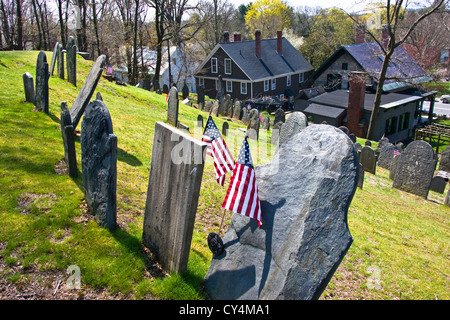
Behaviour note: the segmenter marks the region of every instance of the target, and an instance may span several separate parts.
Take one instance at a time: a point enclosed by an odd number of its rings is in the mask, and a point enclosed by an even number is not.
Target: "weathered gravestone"
[[[447,147],[441,154],[441,156],[438,170],[441,171],[450,172],[450,147]]]
[[[164,84],[163,87],[162,91],[164,94],[168,94],[169,92],[169,88],[167,84]]]
[[[178,121],[179,103],[178,96],[178,92],[176,87],[172,87],[169,93],[168,104],[167,119],[168,123],[175,127],[177,127]]]
[[[281,145],[272,162],[255,168],[262,214],[262,225],[259,229],[257,221],[239,214],[234,214],[229,228],[223,239],[225,253],[212,259],[205,281],[206,292],[211,299],[229,300],[240,299],[318,299],[343,259],[353,240],[349,231],[347,221],[347,212],[356,189],[358,178],[358,159],[352,143],[344,133],[333,126],[312,124]]]
[[[389,143],[384,143],[381,148],[377,148],[380,150],[379,153],[377,165],[385,169],[390,170],[394,157],[395,146],[392,144],[388,142]]]
[[[218,85],[217,93],[215,99],[218,103],[218,112],[221,112],[222,107],[223,109],[223,104],[225,96],[222,77],[220,74],[218,77],[217,83]]]
[[[398,155],[399,159],[396,166],[395,176],[393,183],[393,187],[422,197],[426,199],[436,166],[437,162],[437,157],[432,148],[427,142],[420,140],[411,142],[406,148],[405,151]]]
[[[235,119],[240,120],[241,111],[242,109],[242,105],[241,101],[240,101],[236,99],[234,103],[233,112],[233,119]]]
[[[63,49],[61,44],[58,44],[57,49],[56,56],[57,54],[57,77],[61,79],[64,79],[65,75],[65,71],[64,54]]]
[[[76,86],[76,58],[77,46],[75,45],[75,41],[73,37],[71,35],[68,39],[66,50],[66,60],[67,78],[69,82]]]
[[[232,117],[233,113],[233,100],[232,102],[231,97],[228,93],[225,97],[223,105],[223,115],[226,117]]]
[[[199,127],[203,127],[204,120],[202,115],[199,114],[197,117],[197,126]]]
[[[276,122],[273,127],[271,131],[271,144],[274,145],[278,146],[280,134],[281,129],[283,125],[283,122],[279,121],[281,122]]]
[[[106,106],[102,101],[95,100],[87,105],[81,126],[81,141],[82,175],[86,202],[89,206],[97,222],[100,226],[111,230],[116,228],[116,197],[117,175],[117,138],[113,131],[111,118],[108,110]]]
[[[46,55],[44,51],[40,51],[37,59],[36,72],[36,83],[35,104],[36,108],[40,111],[42,111],[48,114],[49,112],[49,87],[48,83],[49,75],[49,64],[48,66]]]
[[[228,136],[229,126],[228,122],[225,121],[222,126],[222,135],[224,136]]]
[[[185,82],[182,88],[182,99],[184,100],[189,97],[189,89],[186,83]]]
[[[434,191],[435,192],[443,194],[447,183],[444,177],[437,175],[432,178],[430,185],[430,190]]]
[[[367,140],[365,142],[365,146],[371,147],[372,146],[371,141]]]
[[[349,133],[349,137],[352,142],[355,143],[356,143],[357,139],[356,135],[352,133]]]
[[[56,42],[53,52],[51,62],[49,72],[51,77],[52,75],[53,77],[54,70],[56,63],[57,58],[57,54],[59,43],[60,42]]]
[[[357,187],[361,189],[363,188],[364,176],[364,169],[361,163],[359,163],[359,172],[358,183]]]
[[[270,119],[271,118],[267,117],[265,118],[264,119],[262,125],[262,129],[265,130],[269,130],[270,128]]]
[[[197,87],[197,97],[198,109],[203,111],[205,103],[205,98],[204,87],[200,85],[200,86]]]
[[[33,103],[34,105],[35,100],[34,83],[33,78],[30,73],[26,72],[23,75],[23,80],[25,95],[25,101],[28,102]]]
[[[301,112],[293,112],[287,117],[286,122],[282,124],[280,132],[279,141],[279,145],[285,143],[288,139],[308,126],[308,121],[306,115]]]
[[[70,176],[74,178],[78,176],[77,162],[76,158],[75,141],[75,131],[73,127],[70,115],[70,112],[66,103],[67,102],[61,102],[61,111],[60,118],[61,130],[63,141],[64,150],[65,156],[65,160]]]
[[[251,121],[250,126],[250,128],[248,132],[248,136],[250,139],[257,140],[259,139],[259,132],[260,124],[259,111],[256,109],[252,109],[249,113],[249,120]]]
[[[216,117],[220,116],[219,115],[220,104],[218,100],[216,100],[213,102],[210,112],[211,110],[211,115]]]
[[[279,122],[285,122],[286,118],[284,110],[281,107],[277,109],[275,113],[274,125]]]
[[[204,111],[209,113],[211,110],[213,105],[213,101],[211,100],[207,100],[205,103],[205,107]]]
[[[393,159],[390,166],[389,178],[390,180],[394,180],[397,164],[400,158],[398,155],[393,158]]]
[[[247,107],[243,107],[245,108],[242,108],[242,118],[241,118],[243,123],[246,125],[248,125],[250,118],[249,113],[249,109],[248,111]]]
[[[95,90],[102,73],[105,64],[106,56],[101,54],[91,68],[86,80],[81,89],[70,110],[70,114],[72,121],[72,123],[75,130],[83,114],[85,109],[89,102]]]
[[[161,122],[156,122],[153,144],[143,229],[143,244],[148,247],[165,270],[181,273],[186,271],[194,225],[204,166],[203,155],[207,144],[197,140],[188,135]]]
[[[362,149],[360,155],[360,162],[363,166],[364,170],[373,174],[376,174],[376,157],[375,152],[371,147],[366,145]]]

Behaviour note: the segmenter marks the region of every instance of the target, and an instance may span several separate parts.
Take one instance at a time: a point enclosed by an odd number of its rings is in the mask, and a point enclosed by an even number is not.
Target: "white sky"
[[[355,11],[363,10],[365,1],[361,0],[301,0],[283,0],[289,5],[294,8],[307,6],[312,7],[318,7],[325,8],[338,7],[351,12]],[[247,4],[253,1],[250,0],[228,0],[232,3],[237,7],[242,4]]]

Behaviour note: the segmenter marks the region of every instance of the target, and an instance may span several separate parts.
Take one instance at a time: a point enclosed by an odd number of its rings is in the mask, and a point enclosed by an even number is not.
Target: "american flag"
[[[253,164],[247,139],[249,137],[245,137],[233,171],[230,184],[225,198],[222,207],[226,209],[249,217],[257,220],[260,227],[261,225],[261,212],[256,179]]]
[[[395,157],[400,154],[400,152],[398,148],[396,147],[398,146],[395,146],[394,151],[394,157]]]
[[[223,186],[225,178],[226,173],[233,170],[234,166],[234,159],[225,142],[220,132],[214,122],[211,116],[209,116],[205,128],[205,130],[202,137],[202,141],[208,143],[206,154],[213,157],[216,179],[219,184]]]
[[[114,70],[113,69],[112,65],[110,63],[107,69],[107,74],[112,74]]]

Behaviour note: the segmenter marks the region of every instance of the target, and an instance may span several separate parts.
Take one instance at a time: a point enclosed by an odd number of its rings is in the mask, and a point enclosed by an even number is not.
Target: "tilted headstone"
[[[285,143],[288,139],[308,126],[308,121],[306,115],[301,112],[296,111],[296,112],[291,113],[283,124],[281,128],[279,139],[279,145]]]
[[[90,100],[95,90],[102,73],[105,64],[106,56],[101,54],[91,68],[86,80],[81,89],[70,110],[70,113],[74,129],[76,128],[82,116],[84,111]]]
[[[167,119],[168,123],[175,127],[177,127],[178,122],[179,102],[178,96],[178,92],[176,87],[172,87],[170,90],[169,95],[168,104]]]
[[[242,105],[241,101],[240,101],[236,99],[234,103],[233,112],[233,114],[232,118],[235,119],[240,120],[241,111],[242,109]]]
[[[186,83],[185,82],[182,88],[182,96],[183,100],[189,97],[189,89]]]
[[[258,221],[239,214],[233,214],[231,223],[227,232],[223,238],[224,252],[220,255],[213,258],[206,276],[204,285],[209,298],[218,300],[255,299],[265,300],[286,299],[284,300],[318,299],[326,287],[350,246],[353,240],[348,228],[347,219],[347,212],[356,189],[358,176],[358,160],[352,143],[344,133],[333,126],[323,125],[311,125],[281,145],[272,162],[266,165],[256,167],[256,177],[262,213],[262,226],[258,228]]]
[[[376,174],[376,158],[375,151],[369,146],[364,146],[362,149],[360,156],[360,162],[363,166],[364,170],[373,174]]]
[[[65,70],[64,55],[63,48],[61,44],[58,44],[57,49],[57,77],[61,79],[64,79],[65,75]]]
[[[203,154],[207,145],[176,129],[162,122],[156,122],[153,144],[143,229],[143,243],[154,255],[164,269],[168,271],[182,273],[186,271],[193,231],[203,172],[204,167]]]
[[[274,124],[275,124],[279,122],[285,122],[286,118],[284,110],[281,107],[276,110],[275,115]]]
[[[441,176],[437,175],[432,178],[430,186],[430,190],[435,192],[443,194],[447,183],[445,178]]]
[[[384,143],[382,147],[377,149],[380,149],[377,165],[385,169],[390,170],[394,157],[395,146],[393,144],[389,143]]]
[[[117,176],[117,137],[113,132],[112,121],[108,110],[106,106],[102,101],[95,100],[88,104],[86,109],[81,126],[81,139],[82,175],[86,202],[89,206],[98,224],[102,227],[112,230],[116,228],[116,198]]]
[[[450,172],[450,147],[447,147],[441,154],[439,166],[439,171],[443,171]]]
[[[53,76],[54,70],[56,63],[57,58],[57,54],[59,43],[60,42],[56,42],[53,52],[50,66],[49,73],[50,71],[50,76]]]
[[[74,178],[78,176],[77,161],[76,157],[75,140],[75,132],[72,123],[69,110],[66,102],[61,102],[61,111],[60,118],[61,130],[65,155],[65,161],[69,172],[69,176]]]
[[[397,164],[393,183],[393,187],[419,196],[426,199],[428,194],[429,189],[436,167],[437,161],[437,157],[429,143],[421,140],[417,140],[412,142],[411,142],[401,154],[396,157],[400,157]]]
[[[66,50],[66,62],[67,76],[68,82],[72,83],[75,87],[76,85],[77,78],[76,73],[76,58],[77,46],[75,45],[75,41],[73,37],[71,35],[68,39]]]
[[[26,102],[35,103],[35,99],[34,84],[33,78],[30,73],[26,72],[23,75],[23,80],[25,95],[25,100]]]
[[[447,192],[446,196],[444,200],[444,205],[445,205],[450,207],[450,187]]]
[[[44,51],[40,51],[37,61],[36,70],[36,83],[35,104],[36,108],[40,111],[42,111],[48,114],[49,112],[49,84],[48,86],[49,72],[48,73],[49,64],[48,66],[46,55]]]
[[[260,124],[259,111],[256,109],[252,109],[249,113],[249,120],[251,121],[250,128],[249,133],[248,131],[248,136],[250,139],[257,140],[259,139],[259,132]]]

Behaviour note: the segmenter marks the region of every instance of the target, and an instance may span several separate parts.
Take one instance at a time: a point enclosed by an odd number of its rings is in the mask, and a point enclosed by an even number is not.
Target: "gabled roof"
[[[389,64],[383,89],[384,91],[388,91],[399,88],[406,87],[412,84],[416,84],[431,81],[431,79],[415,60],[410,56],[402,46],[398,46],[395,50]],[[344,45],[333,54],[315,73],[312,77],[315,79],[323,72],[339,57],[345,53],[350,54],[362,69],[366,71],[373,79],[374,81],[378,82],[383,62],[384,56],[381,49],[377,43],[361,43],[363,44]]]
[[[261,39],[261,58],[258,58],[255,53],[255,40],[218,43],[212,51],[199,67],[196,73],[205,65],[218,49],[221,48],[247,76],[249,80],[256,81],[286,75],[297,73],[306,72],[313,70],[312,65],[302,56],[298,50],[294,48],[288,40],[282,37],[283,55],[278,54],[277,49],[277,39]]]

